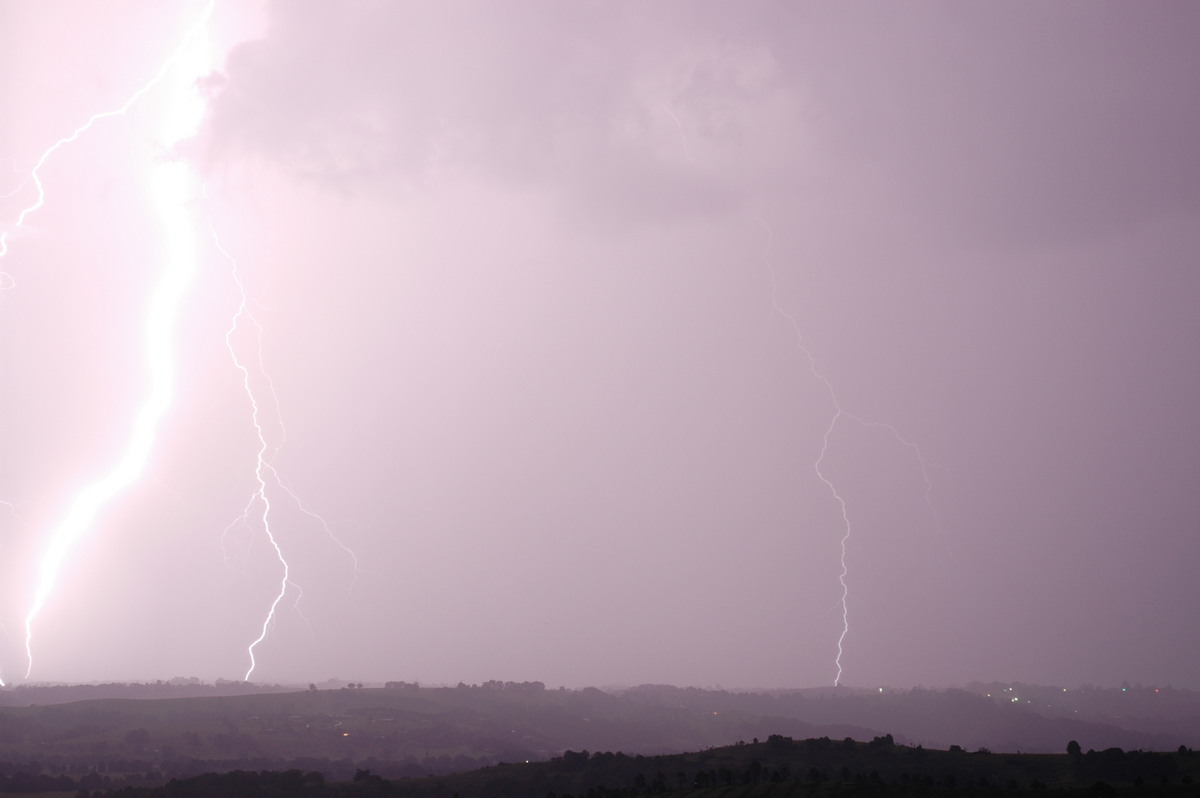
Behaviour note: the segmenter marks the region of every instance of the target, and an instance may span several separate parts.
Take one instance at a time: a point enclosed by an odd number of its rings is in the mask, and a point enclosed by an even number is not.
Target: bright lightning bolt
[[[153,168],[152,181],[154,203],[164,229],[167,252],[162,278],[150,301],[145,325],[146,359],[151,386],[149,394],[137,415],[127,448],[112,470],[76,495],[64,518],[49,539],[38,572],[38,584],[25,619],[26,679],[33,671],[33,623],[49,599],[66,558],[105,504],[142,474],[155,440],[156,428],[171,404],[174,361],[171,345],[173,328],[184,295],[196,267],[198,242],[188,206],[198,197],[196,181],[187,163],[167,157]],[[207,72],[210,64],[206,31],[213,7],[211,2],[175,52],[164,63],[157,74],[117,109],[95,115],[68,136],[58,141],[42,154],[31,173],[38,197],[18,215],[16,228],[45,203],[45,191],[39,172],[49,157],[61,147],[72,142],[102,119],[121,115],[170,74],[176,74],[178,102],[165,117],[160,134],[164,152],[197,133],[205,105],[195,92],[195,82]],[[7,232],[0,234],[0,258],[6,253]]]
[[[271,503],[268,494],[265,473],[269,468],[267,452],[269,448],[260,418],[260,405],[251,384],[250,370],[239,357],[232,339],[238,330],[241,319],[245,318],[255,329],[259,346],[259,363],[261,371],[261,347],[262,327],[249,309],[246,291],[237,268],[236,260],[221,245],[214,231],[213,237],[216,247],[232,263],[232,274],[239,293],[240,302],[225,336],[226,345],[234,365],[242,376],[243,387],[251,407],[251,420],[258,443],[254,473],[257,486],[240,518],[233,523],[246,522],[255,505],[261,505],[262,509],[259,520],[280,564],[282,572],[278,590],[262,623],[260,633],[247,649],[249,665],[243,680],[248,681],[257,664],[254,653],[255,648],[265,639],[274,620],[277,608],[286,594],[290,579],[290,567],[271,527]],[[273,396],[274,392],[273,383],[269,382]]]

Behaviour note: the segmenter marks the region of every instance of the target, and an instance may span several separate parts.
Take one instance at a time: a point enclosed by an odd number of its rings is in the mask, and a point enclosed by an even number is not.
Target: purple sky
[[[261,360],[245,313],[229,342],[249,371],[271,466],[316,517],[300,511],[268,469],[266,496],[292,581],[256,657],[255,680],[542,680],[554,686],[654,682],[735,687],[831,684],[842,630],[841,505],[850,521],[842,684],[904,686],[1000,679],[1069,684],[1129,681],[1197,688],[1200,483],[1200,6],[1190,2],[838,3],[217,3],[209,28],[217,54],[202,134],[168,157],[155,134],[173,97],[170,80],[52,154],[40,171],[47,203],[11,231],[33,188],[0,199],[0,230],[10,230],[0,302],[0,500],[0,674],[9,684],[25,677],[24,625],[48,540],[78,492],[114,466],[148,390],[143,338],[147,305],[170,247],[148,184],[157,163],[181,158],[205,178],[208,199],[191,204],[199,265],[174,326],[175,392],[140,478],[106,505],[65,560],[53,593],[33,623],[34,681],[243,676],[282,572],[253,507],[257,441],[250,402],[225,340],[241,301],[229,251],[262,331]],[[0,1],[0,195],[19,187],[44,151],[96,113],[118,108],[154,75],[204,9],[202,3]]]

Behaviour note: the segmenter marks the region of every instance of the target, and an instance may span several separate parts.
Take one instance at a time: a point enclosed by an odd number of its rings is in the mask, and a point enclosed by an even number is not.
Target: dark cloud
[[[1188,43],[1200,28],[1200,12],[1187,4],[1163,3],[1150,12],[1114,4],[918,5],[895,7],[780,4],[566,4],[527,1],[496,6],[488,3],[411,4],[298,2],[273,4],[268,34],[233,51],[211,120],[212,151],[217,158],[250,153],[341,191],[403,191],[460,173],[517,187],[551,190],[586,215],[653,219],[709,213],[767,192],[837,194],[836,182],[855,185],[854,202],[886,213],[898,208],[932,235],[1030,244],[1131,226],[1165,211],[1200,208],[1200,106],[1184,100],[1196,87],[1200,56]],[[689,140],[696,160],[681,159]]]

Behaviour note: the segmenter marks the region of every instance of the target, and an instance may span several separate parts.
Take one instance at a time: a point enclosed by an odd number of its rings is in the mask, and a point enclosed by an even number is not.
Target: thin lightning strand
[[[796,336],[796,345],[807,360],[810,372],[825,388],[834,408],[834,412],[822,436],[822,445],[818,456],[814,463],[814,470],[818,478],[829,490],[839,507],[842,521],[842,534],[840,540],[840,572],[838,577],[841,590],[840,604],[842,619],[842,628],[837,641],[835,661],[836,672],[834,686],[839,684],[843,672],[841,661],[844,651],[843,644],[849,630],[849,599],[847,555],[847,546],[852,530],[846,503],[834,484],[821,468],[829,449],[830,438],[844,414],[832,383],[817,367],[815,356],[805,344],[798,320],[780,304],[778,293],[778,281],[770,253],[773,243],[773,231],[764,219],[756,216],[756,220],[763,227],[766,234],[766,241],[761,258],[770,275],[772,303],[775,311],[790,323]]]
[[[30,179],[30,175],[26,175],[17,185],[16,187],[0,195],[0,199],[8,199],[18,194],[28,183]],[[15,166],[15,159],[11,158],[6,159],[12,166],[14,172],[18,171]]]
[[[255,650],[266,638],[274,623],[279,605],[285,597],[290,586],[297,594],[294,609],[312,632],[311,625],[300,609],[303,592],[299,584],[290,577],[290,568],[276,534],[271,526],[271,506],[268,496],[268,480],[292,500],[300,512],[317,522],[330,540],[351,558],[354,568],[354,578],[350,586],[351,593],[359,573],[359,563],[356,553],[337,536],[324,518],[304,504],[300,497],[285,481],[271,462],[273,455],[280,450],[287,436],[275,384],[265,366],[262,347],[263,327],[249,308],[249,298],[235,258],[221,244],[215,230],[209,225],[216,248],[230,261],[233,279],[239,295],[239,303],[225,336],[226,345],[235,368],[241,372],[243,387],[251,408],[251,420],[258,442],[255,464],[255,476],[257,487],[240,516],[225,528],[222,539],[238,524],[248,524],[253,508],[260,503],[264,508],[258,520],[281,565],[282,574],[279,589],[269,607],[258,636],[247,647],[249,666],[244,679],[248,681],[257,666]],[[257,372],[266,382],[274,407],[275,418],[282,437],[273,448],[269,445],[261,418],[261,406],[252,385],[250,369],[238,354],[233,339],[243,319],[254,328],[257,356]]]
[[[678,130],[682,150],[686,159],[689,163],[693,163],[693,159],[690,151],[682,122],[669,105],[665,103],[662,106],[663,110],[669,115],[674,122]]]
[[[182,299],[196,266],[197,239],[186,206],[195,195],[194,179],[185,163],[165,160],[154,167],[153,188],[169,249],[163,276],[149,304],[145,330],[150,393],[137,415],[127,449],[112,470],[77,494],[64,518],[51,536],[39,567],[39,581],[25,621],[26,680],[33,669],[33,624],[52,592],[64,562],[73,547],[91,525],[102,506],[141,475],[155,441],[156,428],[171,404],[174,363],[171,347],[172,332]],[[158,84],[185,57],[204,58],[207,48],[193,47],[200,44],[213,9],[211,2],[178,48],[164,63],[157,74],[116,110],[96,114],[67,137],[58,141],[43,153],[31,172],[38,194],[37,200],[18,215],[17,228],[46,201],[39,171],[49,157],[62,146],[73,141],[101,119],[123,114],[138,100]],[[164,121],[163,142],[169,147],[195,133],[202,110],[194,96],[188,108],[176,109],[176,114]],[[192,63],[186,81],[191,84],[203,74],[206,63]],[[6,234],[0,236],[0,258],[6,253]]]
[[[235,282],[239,295],[239,306],[226,337],[226,345],[237,368],[243,372],[243,385],[256,417],[258,408],[249,380],[249,371],[239,360],[232,344],[231,337],[236,329],[238,316],[245,316],[255,328],[258,373],[266,383],[274,409],[274,417],[280,431],[279,441],[274,445],[270,457],[266,453],[266,447],[259,451],[258,467],[269,471],[275,484],[293,501],[299,511],[319,524],[330,541],[348,555],[353,565],[354,575],[350,590],[351,594],[361,570],[356,552],[344,543],[335,533],[325,518],[308,507],[272,464],[274,457],[284,446],[288,435],[275,382],[265,365],[263,355],[263,326],[249,309],[249,299],[238,270],[236,260],[222,247],[213,229],[213,237],[219,251],[230,261]],[[253,495],[246,510],[226,528],[226,533],[240,523],[245,523],[254,500]],[[255,419],[255,426],[261,442],[265,446],[265,432]]]
[[[797,347],[806,358],[811,375],[824,386],[834,411],[823,433],[821,447],[813,466],[816,476],[832,495],[840,511],[842,532],[839,542],[840,552],[838,581],[842,592],[835,608],[840,606],[842,625],[836,643],[834,686],[839,685],[843,672],[842,662],[845,641],[849,631],[849,576],[847,547],[852,533],[852,528],[847,503],[823,467],[830,448],[832,435],[844,418],[867,428],[878,428],[887,431],[902,445],[912,450],[918,463],[924,483],[924,500],[932,515],[936,527],[948,549],[940,517],[932,501],[933,484],[929,474],[929,465],[918,446],[906,438],[892,425],[875,421],[868,422],[844,409],[839,400],[831,380],[818,369],[816,357],[806,345],[799,321],[780,302],[777,276],[770,256],[774,237],[773,230],[762,217],[754,215],[755,219],[765,232],[766,237],[761,259],[769,274],[771,287],[771,299],[774,310],[790,324],[795,335]],[[670,106],[665,103],[661,107],[670,116],[678,130],[682,151],[687,162],[694,163],[683,122]]]
[[[840,606],[842,618],[842,626],[836,645],[834,686],[839,685],[843,672],[842,662],[845,640],[849,632],[849,595],[847,546],[853,531],[846,501],[822,467],[829,450],[831,437],[843,418],[854,422],[865,428],[875,428],[885,430],[899,443],[913,451],[924,482],[924,501],[932,515],[935,526],[946,546],[945,535],[938,512],[932,500],[933,483],[929,473],[929,465],[917,444],[904,437],[897,428],[884,422],[868,421],[845,410],[839,401],[832,382],[818,369],[815,356],[805,344],[800,325],[796,317],[784,308],[779,301],[777,276],[770,257],[774,235],[770,226],[759,215],[755,217],[767,236],[761,258],[770,276],[772,304],[775,311],[790,324],[795,334],[797,347],[806,358],[811,375],[824,386],[833,406],[833,413],[822,437],[822,444],[817,458],[814,463],[814,472],[836,501],[841,514],[842,532],[840,540],[840,570],[838,578],[841,589]]]
[[[121,107],[112,110],[96,113],[66,137],[61,138],[44,151],[32,168],[28,176],[9,196],[16,193],[31,179],[34,184],[37,195],[35,201],[21,210],[14,225],[0,232],[0,258],[6,257],[8,236],[15,229],[23,227],[27,217],[41,208],[45,203],[45,190],[40,173],[47,160],[62,147],[73,142],[90,129],[100,120],[123,115],[139,100],[159,84],[183,56],[189,45],[199,37],[206,27],[214,6],[210,3],[202,14],[200,20],[186,36],[180,47],[164,62],[155,76],[129,97]],[[11,287],[12,277],[0,271],[0,279],[4,279]]]
[[[291,587],[295,589],[296,594],[296,598],[293,604],[293,610],[306,626],[309,632],[310,637],[315,639],[316,635],[311,623],[301,610],[300,606],[304,596],[302,588],[295,582],[290,582]]]
[[[268,468],[271,472],[277,484],[293,501],[300,512],[309,517],[319,524],[331,542],[345,553],[351,560],[353,567],[353,574],[348,594],[352,594],[358,578],[362,572],[356,552],[348,546],[336,535],[328,522],[320,515],[309,508],[272,465],[268,464]]]
[[[866,428],[879,428],[887,432],[901,445],[911,450],[919,467],[924,485],[923,500],[930,513],[946,554],[954,562],[954,554],[950,547],[948,539],[938,509],[932,498],[934,484],[929,472],[932,464],[924,456],[921,449],[916,443],[905,437],[892,425],[876,421],[866,421],[847,412],[847,416]]]

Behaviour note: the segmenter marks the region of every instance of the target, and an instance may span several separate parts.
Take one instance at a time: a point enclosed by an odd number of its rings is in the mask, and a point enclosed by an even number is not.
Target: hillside
[[[602,798],[622,796],[668,795],[692,798],[746,798],[827,795],[998,795],[1037,791],[1086,788],[1089,794],[1143,794],[1147,789],[1160,796],[1192,796],[1200,773],[1200,757],[1187,752],[1149,753],[1110,751],[1071,755],[997,755],[984,752],[938,751],[894,745],[889,736],[862,742],[821,738],[798,741],[776,735],[764,741],[683,754],[646,757],[607,752],[568,751],[548,762],[503,764],[461,774],[389,781],[362,769],[347,783],[329,783],[316,773],[234,773],[174,781],[162,788],[122,790],[114,794],[128,798],[203,796],[396,796],[400,798],[518,798],[522,796],[554,796],[558,798]]]
[[[619,691],[547,689],[539,682],[489,682],[482,685],[431,688],[396,681],[385,687],[324,689],[258,693],[243,684],[237,694],[163,698],[106,698],[47,705],[0,707],[0,777],[10,779],[20,774],[47,779],[69,776],[87,788],[158,785],[169,779],[236,770],[318,772],[331,781],[348,780],[363,769],[385,778],[447,775],[505,762],[546,761],[570,751],[618,751],[627,757],[693,752],[772,737],[867,741],[885,736],[914,750],[951,749],[1033,754],[1065,752],[1068,741],[1078,741],[1083,752],[1113,749],[1159,751],[1196,747],[1195,695],[1181,692],[1152,699],[1125,693],[1135,728],[1123,727],[1109,696],[1071,698],[1077,705],[1051,707],[1058,715],[1048,717],[1010,698],[961,690],[862,691],[843,688],[806,691],[741,692],[649,685]],[[1087,717],[1093,704],[1103,709],[1106,723],[1063,716],[1065,710]],[[7,695],[37,696],[37,688],[7,691]],[[1172,732],[1152,732],[1155,716]]]

